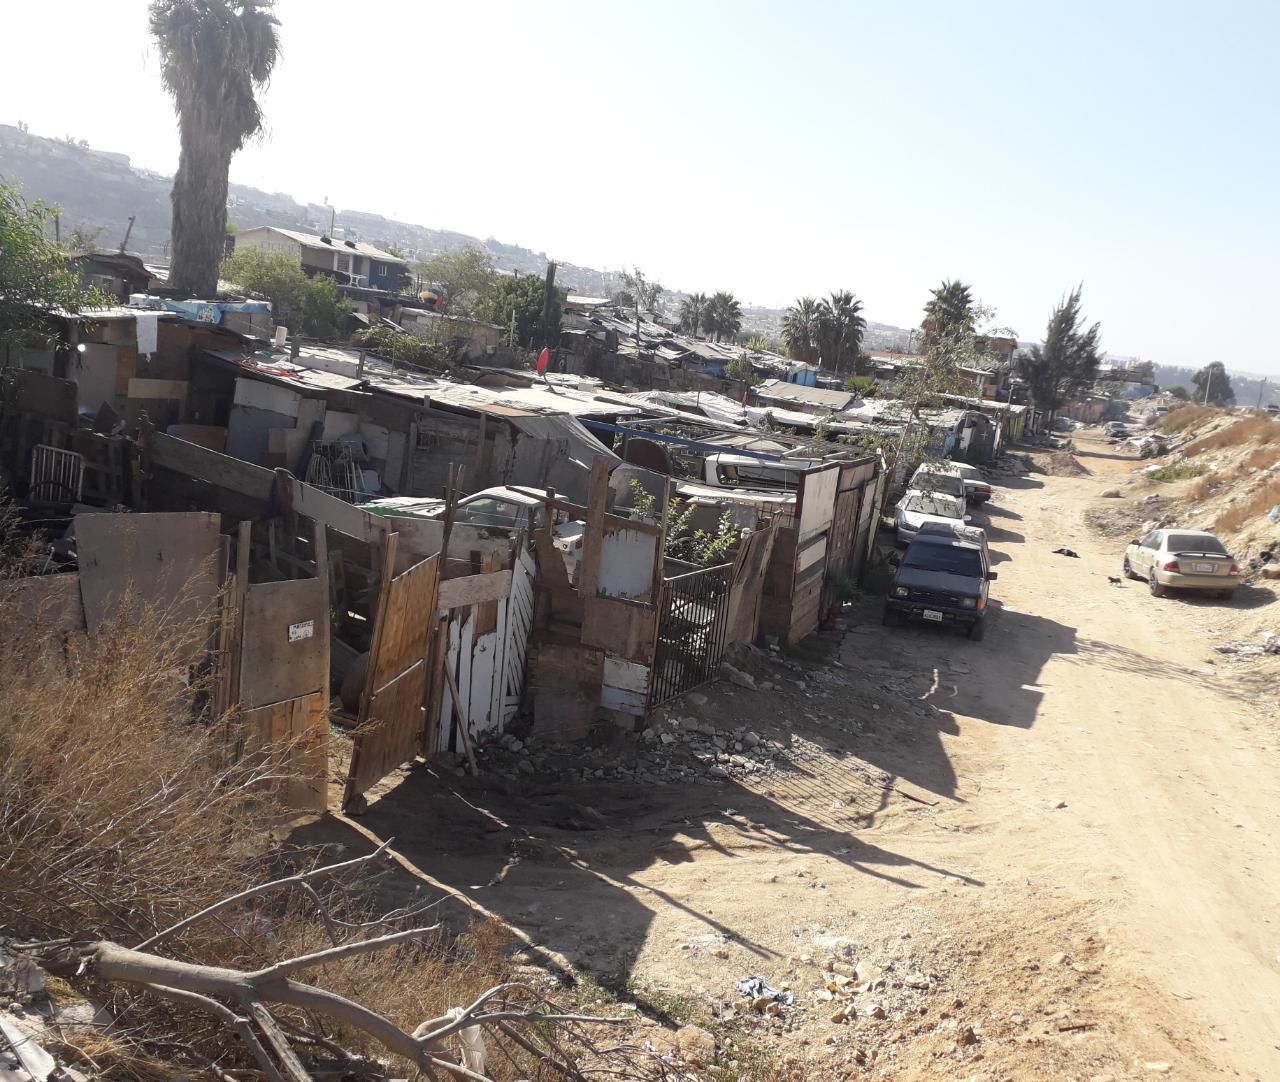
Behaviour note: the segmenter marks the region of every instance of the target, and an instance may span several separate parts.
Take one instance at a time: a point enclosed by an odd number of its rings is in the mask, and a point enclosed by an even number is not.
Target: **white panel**
[[[478,737],[497,731],[500,727],[496,719],[491,718],[494,684],[501,678],[497,663],[497,652],[500,641],[496,633],[487,633],[476,638],[472,646],[469,687],[470,697],[468,714],[471,733]]]
[[[656,536],[632,530],[622,530],[603,537],[599,577],[598,595],[646,601],[651,600],[656,545],[658,540]]]
[[[827,546],[827,539],[823,537],[804,548],[797,554],[796,573],[802,572],[825,557]]]
[[[603,684],[619,690],[641,693],[648,693],[650,670],[647,666],[610,655],[606,655],[603,664]]]
[[[347,412],[327,410],[324,416],[324,426],[322,436],[323,441],[332,441],[343,435],[356,433],[359,428],[359,418],[356,414]]]
[[[284,387],[258,380],[239,378],[235,382],[234,404],[253,407],[293,418],[297,417],[302,396],[296,392]]]

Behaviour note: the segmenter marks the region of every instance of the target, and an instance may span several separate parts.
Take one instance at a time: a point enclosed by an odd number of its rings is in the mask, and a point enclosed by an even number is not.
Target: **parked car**
[[[1223,598],[1230,598],[1241,581],[1241,569],[1220,540],[1210,533],[1175,529],[1157,529],[1130,543],[1125,552],[1123,570],[1125,577],[1147,580],[1152,596],[1163,597],[1172,589],[1210,591]]]
[[[984,503],[990,499],[993,491],[991,485],[984,479],[980,470],[975,466],[965,463],[954,463],[951,468],[962,478],[967,502],[973,505]]]
[[[1104,424],[1102,428],[1104,435],[1114,438],[1123,438],[1129,435],[1128,428],[1124,423],[1117,421],[1111,421]]]
[[[954,495],[942,492],[929,492],[909,490],[895,506],[895,521],[896,539],[899,544],[907,544],[916,536],[922,526],[932,521],[954,525],[961,525],[970,519],[965,513],[965,502],[962,494]]]
[[[965,497],[965,488],[962,476],[954,469],[955,463],[931,462],[924,462],[915,470],[907,487],[908,492],[919,491],[928,494],[938,493],[961,497]]]
[[[998,577],[991,569],[985,532],[977,528],[930,523],[924,525],[910,543],[898,567],[885,602],[883,621],[886,625],[913,619],[964,628],[971,639],[982,640],[984,633],[990,582]]]

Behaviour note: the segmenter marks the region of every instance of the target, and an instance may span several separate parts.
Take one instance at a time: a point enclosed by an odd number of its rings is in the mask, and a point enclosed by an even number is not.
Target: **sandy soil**
[[[392,779],[359,822],[366,833],[390,838],[408,861],[467,895],[659,1022],[697,1020],[711,1028],[731,1059],[750,1041],[810,1078],[995,1079],[1280,1078],[1280,727],[1275,716],[1276,658],[1229,665],[1211,649],[1276,598],[1265,588],[1242,589],[1233,603],[1152,598],[1137,581],[1115,587],[1124,542],[1089,531],[1084,513],[1137,462],[1089,439],[1078,441],[1089,476],[1009,478],[981,518],[998,553],[997,607],[984,643],[920,627],[881,629],[877,599],[868,599],[803,656],[756,656],[750,667],[774,688],[757,694],[722,683],[705,690],[694,711],[705,724],[745,727],[790,746],[770,772],[730,782],[547,784],[465,779],[418,767]],[[750,974],[790,988],[796,1004],[771,1018],[742,1004],[733,983]],[[328,819],[299,837],[367,847],[341,820]],[[854,1020],[832,1022],[833,1006],[854,1002]],[[636,754],[635,741],[617,741],[618,762]],[[863,973],[823,988],[861,961]],[[1052,554],[1065,544],[1079,559]]]

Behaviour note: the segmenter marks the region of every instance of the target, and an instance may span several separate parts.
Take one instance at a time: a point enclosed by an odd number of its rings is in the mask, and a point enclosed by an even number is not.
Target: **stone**
[[[535,774],[537,769],[532,761],[528,759],[520,759],[517,764],[517,772],[527,775]]]
[[[1169,1073],[1172,1069],[1172,1064],[1164,1061],[1146,1061],[1144,1064],[1145,1069],[1154,1073]]]
[[[957,1032],[957,1043],[961,1045],[972,1045],[978,1043],[978,1037],[972,1026],[966,1025],[959,1028]]]
[[[854,974],[858,981],[865,984],[873,983],[883,975],[883,969],[876,965],[867,961],[859,961],[856,966]]]
[[[677,1031],[675,1038],[677,1047],[683,1059],[693,1066],[708,1067],[714,1064],[716,1049],[715,1039],[707,1030],[695,1025],[686,1025]]]
[[[720,668],[721,676],[732,684],[753,691],[757,690],[757,686],[753,676],[734,667],[727,662],[722,662]]]
[[[879,1003],[869,1003],[863,1009],[863,1014],[867,1017],[875,1019],[884,1019],[886,1015],[885,1009]]]
[[[1122,493],[1120,489],[1116,488],[1111,488],[1106,490],[1105,490],[1100,494],[1102,498],[1109,498],[1113,499],[1118,498],[1122,498]]]
[[[749,731],[743,735],[742,742],[747,748],[755,748],[761,743],[761,739],[758,734]]]
[[[664,745],[670,745],[676,743],[677,738],[674,734],[667,732],[662,732],[659,737],[660,742]]]
[[[1262,568],[1261,573],[1262,578],[1268,580],[1280,580],[1280,565],[1268,566]]]
[[[706,773],[708,777],[724,780],[728,779],[730,775],[728,770],[719,764],[713,764],[708,767]]]
[[[842,1006],[830,1015],[830,1021],[836,1024],[840,1024],[844,1022],[846,1018],[846,1008]]]
[[[1050,802],[1049,806],[1051,810],[1057,810],[1067,808],[1067,802],[1060,800]]]
[[[1054,966],[1061,966],[1066,962],[1067,956],[1064,952],[1057,952],[1049,958],[1049,965]]]

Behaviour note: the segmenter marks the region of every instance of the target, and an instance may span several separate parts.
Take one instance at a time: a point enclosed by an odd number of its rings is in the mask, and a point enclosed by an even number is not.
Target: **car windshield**
[[[952,518],[959,518],[961,514],[955,500],[946,494],[930,494],[925,492],[915,491],[908,494],[903,501],[903,507],[906,511]]]
[[[1170,533],[1167,538],[1167,549],[1171,552],[1179,552],[1184,551],[1209,553],[1227,555],[1227,551],[1220,541],[1215,537],[1202,535],[1179,533]]]
[[[927,492],[935,492],[958,496],[963,495],[963,481],[959,476],[936,472],[922,472],[916,474],[912,481],[911,488]]]
[[[526,506],[512,501],[489,497],[484,497],[459,505],[456,514],[456,522],[475,525],[511,528],[524,523]]]
[[[971,577],[981,577],[983,573],[980,553],[975,549],[954,544],[922,543],[918,541],[910,545],[902,563],[903,567],[928,570]]]

